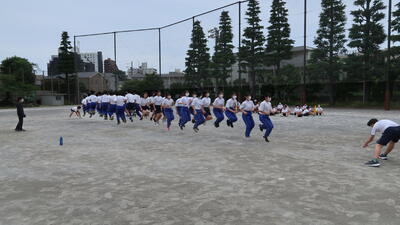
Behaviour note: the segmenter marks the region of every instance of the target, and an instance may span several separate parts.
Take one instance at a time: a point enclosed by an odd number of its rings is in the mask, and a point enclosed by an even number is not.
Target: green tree
[[[0,105],[11,105],[14,103],[15,99],[14,100],[11,98],[16,96],[14,95],[23,96],[32,96],[34,92],[34,91],[38,89],[35,85],[30,83],[24,82],[23,81],[13,74],[0,74],[0,96],[4,97],[0,100]]]
[[[75,72],[74,61],[74,53],[72,52],[72,48],[68,33],[64,31],[61,36],[61,41],[58,53],[59,62],[58,64],[58,68],[59,72],[64,73],[65,75],[67,86],[67,99],[69,103],[71,102],[70,93],[70,79],[69,75]]]
[[[378,60],[380,52],[380,45],[385,41],[386,37],[383,26],[381,22],[386,15],[382,12],[386,7],[381,0],[356,0],[353,4],[359,8],[351,12],[352,16],[354,17],[352,26],[349,35],[350,41],[348,45],[349,47],[357,49],[358,53],[361,55],[363,63],[362,72],[362,79],[364,83],[363,100],[364,104],[369,98],[369,86],[367,82],[381,77],[380,70]],[[352,57],[360,57],[354,55]]]
[[[345,43],[346,43],[345,27],[347,18],[345,12],[346,7],[341,0],[322,0],[321,4],[322,8],[322,11],[320,15],[319,28],[317,31],[317,36],[314,41],[316,48],[312,52],[310,63],[310,70],[314,73],[316,78],[322,81],[328,81],[330,89],[329,94],[330,103],[334,104],[336,92],[335,83],[339,80],[339,75],[343,69],[343,60],[340,59],[340,55],[346,53]]]
[[[35,76],[33,72],[33,68],[34,64],[28,61],[27,59],[15,56],[7,58],[1,62],[1,69],[2,73],[7,74],[9,74],[15,76],[15,80],[26,84],[34,84],[35,80]]]
[[[279,76],[282,61],[289,59],[293,56],[291,51],[293,47],[294,41],[290,38],[290,34],[291,30],[288,21],[288,11],[285,7],[285,0],[273,0],[270,12],[270,16],[269,23],[271,24],[268,28],[267,44],[265,51],[266,65],[270,66],[274,66],[276,70],[276,75]]]
[[[141,92],[155,90],[160,90],[164,89],[163,81],[161,77],[159,75],[155,74],[146,74],[143,80],[129,80],[124,82],[122,86],[122,90],[134,90],[138,92]]]
[[[201,26],[200,21],[195,21],[193,25],[192,36],[191,41],[190,48],[187,52],[186,62],[185,63],[186,67],[185,72],[185,81],[187,85],[191,88],[203,88],[210,84],[209,74],[210,60],[209,48],[207,46],[207,40],[204,32]]]
[[[261,20],[259,15],[261,11],[260,10],[259,2],[256,0],[249,0],[248,4],[248,8],[246,12],[248,27],[245,27],[242,41],[242,45],[239,52],[239,56],[241,60],[241,68],[246,69],[249,77],[250,91],[254,97],[255,93],[256,78],[262,75],[263,69],[264,48],[265,38],[263,32],[264,27],[260,24]]]
[[[396,4],[396,8],[394,12],[393,11],[392,29],[393,35],[391,36],[391,40],[393,43],[394,44],[400,43],[400,2]],[[392,50],[392,54],[393,56],[397,56],[400,55],[400,46],[394,46]],[[399,64],[397,65],[400,65],[400,58],[396,57],[398,58],[395,58],[395,62]]]
[[[216,79],[217,86],[223,86],[223,87],[227,85],[227,78],[229,78],[232,72],[231,67],[235,63],[236,59],[234,53],[233,54],[234,45],[232,44],[233,38],[231,19],[227,11],[223,11],[220,16],[219,29],[218,28],[219,34],[216,43],[214,54],[212,58],[214,70],[214,75]]]

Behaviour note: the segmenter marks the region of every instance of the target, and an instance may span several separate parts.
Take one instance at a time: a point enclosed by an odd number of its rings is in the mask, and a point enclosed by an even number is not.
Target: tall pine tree
[[[393,35],[391,36],[391,40],[393,43],[394,44],[400,43],[400,2],[395,5],[396,8],[394,12],[393,11],[392,28]],[[400,46],[394,46],[392,50],[393,55],[400,55]],[[398,58],[397,59],[399,62],[400,60],[399,58]]]
[[[320,15],[319,28],[317,31],[317,36],[314,41],[316,48],[312,53],[310,62],[314,72],[320,80],[327,81],[329,82],[330,90],[330,103],[333,104],[335,99],[336,91],[335,84],[338,80],[340,74],[343,67],[343,62],[340,58],[340,55],[346,53],[345,43],[346,43],[345,27],[346,23],[345,6],[341,0],[322,0],[321,4],[322,8],[322,11]]]
[[[268,32],[266,50],[266,65],[270,66],[274,66],[276,70],[276,75],[280,76],[279,75],[282,60],[290,59],[293,56],[291,51],[293,47],[294,41],[290,38],[290,34],[291,30],[288,21],[288,11],[285,7],[285,0],[273,0],[270,12],[270,16],[269,23],[271,24],[268,28]]]
[[[185,72],[185,83],[191,88],[203,88],[206,86],[210,85],[211,82],[209,78],[209,74],[210,58],[209,49],[207,46],[207,39],[199,21],[195,21],[193,25],[192,36],[191,41],[190,48],[187,52],[186,62],[185,63],[186,67]]]
[[[59,49],[58,57],[59,59],[58,68],[59,72],[64,73],[65,75],[67,86],[67,97],[69,105],[71,103],[70,92],[70,80],[69,75],[75,72],[74,61],[74,53],[72,52],[72,48],[68,33],[64,31],[61,36],[61,41]]]
[[[215,78],[216,78],[217,86],[222,87],[226,86],[227,82],[226,81],[228,77],[230,77],[232,71],[231,66],[235,63],[236,59],[234,53],[233,54],[234,45],[232,44],[233,36],[232,30],[231,19],[227,11],[223,11],[221,14],[220,19],[218,31],[218,38],[216,38],[216,44],[214,54],[212,58]]]
[[[385,41],[386,37],[383,26],[381,22],[386,15],[382,12],[386,7],[381,0],[356,0],[353,4],[359,8],[351,12],[354,18],[354,22],[350,30],[349,36],[350,40],[348,46],[357,49],[358,53],[361,55],[363,64],[362,73],[362,78],[364,85],[363,103],[369,100],[369,86],[368,81],[375,79],[374,75],[381,75],[379,61],[380,45]],[[350,57],[358,57],[360,56],[353,55]]]
[[[243,36],[242,45],[239,52],[239,56],[241,60],[241,64],[242,68],[246,69],[249,77],[250,90],[252,95],[255,95],[256,77],[262,75],[264,58],[264,48],[265,38],[263,32],[264,27],[260,24],[261,20],[259,15],[261,11],[258,0],[248,0],[248,8],[246,12],[247,18],[248,27],[245,28]]]

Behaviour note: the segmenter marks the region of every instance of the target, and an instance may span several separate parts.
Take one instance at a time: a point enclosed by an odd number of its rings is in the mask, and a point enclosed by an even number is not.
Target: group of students
[[[261,103],[256,105],[252,100],[251,95],[246,95],[244,101],[239,103],[237,96],[234,92],[226,102],[223,93],[221,91],[212,103],[209,92],[199,93],[193,93],[190,95],[189,91],[183,92],[175,102],[170,94],[166,94],[162,96],[160,90],[149,96],[147,92],[141,96],[133,92],[127,92],[109,93],[111,92],[97,93],[91,92],[89,96],[85,96],[82,100],[83,116],[88,114],[90,118],[97,113],[106,120],[113,120],[115,115],[118,124],[127,122],[127,117],[132,123],[135,116],[142,120],[148,116],[158,126],[161,118],[165,119],[167,123],[166,129],[170,131],[171,123],[174,119],[174,107],[179,118],[179,127],[182,131],[188,122],[193,122],[193,130],[197,133],[199,130],[199,126],[210,120],[215,116],[214,126],[218,128],[226,116],[226,125],[233,128],[238,119],[237,113],[241,112],[243,120],[246,126],[245,131],[245,137],[250,137],[251,132],[255,126],[253,117],[253,113],[258,113],[260,122],[259,129],[264,133],[263,137],[266,142],[270,142],[268,138],[274,126],[269,116],[273,114],[273,109],[271,103],[271,97],[267,95]],[[79,117],[81,117],[79,112],[80,106],[72,108],[70,116],[74,113]]]
[[[293,115],[297,117],[316,116],[322,116],[324,112],[323,108],[319,105],[313,108],[305,104],[304,106],[296,105],[292,112],[289,106],[285,104],[280,103],[275,107],[273,107],[271,114],[271,115],[275,115],[280,114],[284,117],[289,117],[287,116]]]

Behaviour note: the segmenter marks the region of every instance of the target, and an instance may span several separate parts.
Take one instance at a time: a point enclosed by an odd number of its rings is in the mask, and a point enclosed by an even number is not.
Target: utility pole
[[[303,79],[302,102],[304,105],[306,102],[306,75],[307,67],[306,69],[307,63],[307,46],[306,48],[307,42],[307,0],[304,0],[304,44],[303,48],[304,46],[303,52],[304,50],[303,68]]]
[[[76,42],[76,36],[74,36],[74,54],[73,52],[74,56],[74,71],[76,75],[76,104],[79,104],[80,97],[79,88],[79,80],[77,68],[77,59]]]
[[[387,50],[386,69],[386,85],[384,105],[384,109],[386,110],[390,110],[390,98],[391,100],[390,91],[390,83],[391,63],[391,33],[392,25],[391,27],[392,13],[392,0],[389,0],[388,15],[388,36],[387,45],[388,43]]]
[[[116,44],[116,32],[113,32],[114,48],[114,59],[116,67],[117,67],[117,59]],[[115,91],[118,91],[118,77],[117,72],[119,71],[115,71]]]
[[[242,33],[241,35],[242,30],[241,25],[241,6],[242,2],[240,1],[239,0],[238,7],[238,19],[239,21],[238,30],[239,28],[238,33],[238,47],[239,45],[238,50],[238,68],[239,86],[239,98],[241,98],[242,86],[242,75],[241,64],[241,60],[239,56],[240,51],[241,47],[241,41]]]

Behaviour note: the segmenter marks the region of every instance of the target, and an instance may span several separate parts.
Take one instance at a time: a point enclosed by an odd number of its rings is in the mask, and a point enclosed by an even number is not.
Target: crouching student
[[[318,116],[322,116],[322,115],[324,112],[323,108],[322,108],[319,104],[316,109],[316,115]]]
[[[289,109],[288,105],[284,105],[283,109],[282,110],[282,116],[287,117],[291,114],[290,107]]]
[[[76,106],[71,108],[71,112],[69,116],[71,119],[71,117],[74,113],[78,118],[82,118],[80,112],[81,106]]]
[[[162,104],[162,108],[164,112],[166,118],[167,124],[167,129],[169,132],[171,124],[172,120],[174,120],[174,116],[172,107],[174,106],[174,101],[171,96],[171,94],[167,94],[165,99],[164,100]]]
[[[379,167],[380,165],[379,159],[386,160],[388,155],[393,149],[400,138],[400,125],[390,120],[378,120],[374,118],[368,121],[367,125],[372,128],[370,136],[363,146],[365,149],[374,139],[376,133],[382,133],[382,135],[378,141],[376,142],[374,154],[374,158],[364,164],[371,167]],[[382,148],[387,145],[386,151],[381,155]]]
[[[244,122],[246,127],[245,132],[245,137],[249,138],[250,136],[250,134],[255,125],[252,113],[253,113],[255,106],[252,100],[251,99],[251,95],[246,95],[246,100],[240,104],[240,109],[242,113],[242,118]]]
[[[302,117],[303,115],[303,113],[301,112],[303,112],[301,108],[299,108],[301,107],[297,105],[294,110],[293,116],[294,115],[297,117]]]
[[[261,131],[265,130],[264,137],[264,138],[266,142],[270,142],[268,138],[274,127],[271,120],[270,119],[270,115],[272,108],[270,101],[271,101],[271,97],[267,95],[266,97],[265,95],[265,100],[260,104],[259,109],[259,118],[262,124],[259,125]]]

